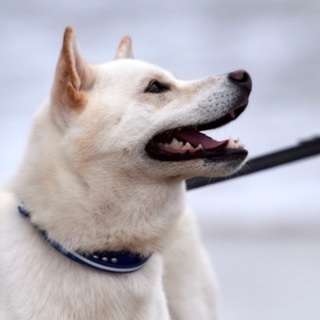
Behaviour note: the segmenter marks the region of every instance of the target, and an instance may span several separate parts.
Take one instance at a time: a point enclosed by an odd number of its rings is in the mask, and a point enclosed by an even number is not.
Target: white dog
[[[177,80],[172,74],[150,64],[132,59],[131,40],[126,36],[120,44],[115,61],[102,65],[88,65],[80,54],[73,30],[67,27],[50,97],[36,115],[25,157],[18,173],[1,195],[0,268],[0,306],[6,320],[109,320],[218,319],[217,312],[215,282],[208,258],[202,246],[193,217],[185,207],[185,179],[197,176],[215,177],[229,175],[239,169],[248,153],[238,140],[215,141],[198,131],[220,127],[236,118],[246,107],[251,89],[250,75],[241,70],[224,75],[188,82]]]

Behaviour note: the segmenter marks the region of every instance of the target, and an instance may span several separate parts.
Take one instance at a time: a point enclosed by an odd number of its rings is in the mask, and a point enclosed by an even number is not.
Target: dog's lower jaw
[[[202,159],[183,161],[168,162],[168,161],[163,162],[161,161],[150,159],[146,161],[149,165],[145,169],[145,171],[153,180],[161,175],[168,181],[179,181],[189,179],[196,177],[202,177],[217,178],[230,176],[240,170],[245,165],[246,161],[247,154],[243,154],[237,157],[231,158],[227,160],[209,159]]]

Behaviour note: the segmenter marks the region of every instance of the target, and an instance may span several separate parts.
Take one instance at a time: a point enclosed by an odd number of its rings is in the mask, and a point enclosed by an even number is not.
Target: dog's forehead
[[[99,66],[100,76],[103,78],[108,77],[106,78],[125,79],[133,79],[137,80],[146,78],[170,81],[175,79],[174,75],[168,71],[162,68],[147,62],[142,61],[133,59],[118,59],[110,62]]]

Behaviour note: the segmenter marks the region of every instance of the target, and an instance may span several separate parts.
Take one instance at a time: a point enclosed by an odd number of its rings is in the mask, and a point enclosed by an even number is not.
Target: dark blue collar
[[[39,231],[42,235],[45,240],[55,249],[62,254],[72,260],[83,265],[102,271],[114,273],[128,273],[136,271],[143,267],[146,262],[148,261],[151,256],[143,257],[136,253],[124,251],[117,252],[105,251],[98,251],[89,253],[80,251],[69,251],[60,244],[49,238],[48,233],[44,230],[42,230],[35,225],[34,225]],[[30,212],[26,210],[23,206],[18,206],[19,213],[30,221],[31,216]]]

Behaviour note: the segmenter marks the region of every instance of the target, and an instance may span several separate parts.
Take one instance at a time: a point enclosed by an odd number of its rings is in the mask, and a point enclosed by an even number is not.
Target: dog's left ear
[[[85,106],[87,102],[87,92],[93,85],[95,78],[93,67],[84,61],[79,49],[75,33],[72,28],[67,27],[64,33],[63,44],[56,70],[55,78],[51,94],[51,98],[55,108],[56,108],[55,113],[66,114],[70,109],[76,111],[81,111]]]
[[[123,37],[118,48],[118,50],[116,54],[116,59],[133,59],[132,48],[132,41],[130,37],[128,36],[124,36],[126,37]]]

